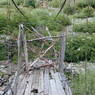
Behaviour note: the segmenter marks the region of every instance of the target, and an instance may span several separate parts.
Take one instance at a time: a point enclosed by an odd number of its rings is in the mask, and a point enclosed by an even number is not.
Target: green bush
[[[73,16],[76,18],[81,18],[94,17],[95,16],[94,11],[95,13],[95,9],[93,9],[93,8],[89,6],[90,7],[86,7],[82,9],[81,10],[81,11]]]
[[[94,8],[95,8],[95,0],[80,0],[80,2],[78,2],[76,6],[80,8],[84,8],[88,6],[90,6]]]
[[[13,13],[13,16],[12,16],[10,21],[8,20],[6,15],[2,14],[0,14],[0,22],[1,20],[0,25],[0,34],[8,34],[13,35],[17,37],[18,33],[18,26],[20,23],[24,23],[26,25],[30,27],[32,26],[36,28],[41,27],[45,27],[47,26],[52,33],[53,34],[55,34],[56,31],[56,34],[64,28],[64,26],[66,26],[70,24],[71,24],[70,19],[67,17],[63,15],[65,14],[61,14],[55,19],[57,12],[53,11],[50,10],[50,11],[46,9],[33,9],[32,11],[28,12],[27,11],[25,15],[28,17],[28,21],[22,16],[16,12]],[[46,33],[45,30],[41,31],[45,34]],[[38,31],[40,32],[39,29]]]
[[[73,95],[94,95],[95,94],[95,85],[94,85],[95,84],[95,80],[94,77],[95,77],[95,70],[93,68],[90,68],[91,70],[88,70],[86,71],[87,74],[85,75],[85,73],[84,72],[79,73],[78,77],[74,77],[74,79],[72,80]],[[94,67],[95,65],[89,64],[90,65],[90,67],[92,66],[92,67]],[[81,65],[79,65],[80,67]],[[84,63],[85,64],[85,63]],[[86,64],[87,64],[87,63]],[[83,67],[83,66],[82,66]],[[89,68],[89,67],[88,67]],[[79,68],[80,69],[80,68]],[[84,68],[85,69],[85,68]],[[86,78],[86,79],[85,79]]]
[[[72,6],[69,6],[69,5],[64,8],[64,13],[68,14],[69,15],[74,15],[72,14],[76,13],[76,7]]]
[[[62,2],[62,0],[53,0],[49,2],[49,6],[56,8],[59,8],[61,6]]]
[[[48,26],[48,27],[50,31],[55,31],[53,30],[57,31],[61,31],[63,29],[63,25],[64,26],[71,24],[71,23],[68,17],[67,17],[62,14],[60,14],[55,20],[55,17],[57,13],[52,11],[50,12],[49,10],[45,9],[35,9],[37,10],[32,10],[32,16],[31,17],[31,22],[37,22],[35,23],[36,25],[34,26]],[[34,21],[32,21],[32,20],[36,20]]]
[[[36,7],[36,0],[26,0],[25,4],[23,5],[29,7],[30,6],[34,8]]]
[[[87,7],[83,9],[82,12],[85,16],[86,17],[93,17],[94,15],[95,10],[91,7]]]
[[[73,62],[88,61],[95,62],[95,34],[91,35],[89,35],[83,34],[85,35],[81,34],[83,35],[78,35],[70,37],[69,37],[66,49],[66,52],[65,61],[69,62]]]
[[[11,1],[6,0],[0,0],[0,5],[7,5],[12,2],[9,2]],[[17,5],[19,5],[23,4],[23,0],[13,0],[15,1]]]
[[[92,34],[90,33],[95,33],[95,23],[93,22],[89,22],[87,23],[79,24],[75,24],[73,28],[73,31],[76,32],[78,32],[88,33]]]
[[[8,3],[8,1],[6,0],[0,0],[0,5],[7,5]]]

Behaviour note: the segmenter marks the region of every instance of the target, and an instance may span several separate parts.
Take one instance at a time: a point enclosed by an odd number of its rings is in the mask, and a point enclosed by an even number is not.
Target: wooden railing
[[[49,45],[51,46],[47,48],[42,55],[40,55],[37,59],[33,60],[35,61],[31,63],[33,64],[29,64],[28,60],[28,56],[27,43],[28,41],[26,39],[26,35],[24,30],[24,26],[25,25],[21,24],[19,26],[19,33],[17,42],[18,46],[18,68],[16,74],[15,72],[15,76],[13,80],[7,88],[6,89],[8,90],[6,90],[4,95],[16,95],[17,90],[17,86],[19,78],[19,76],[24,70],[28,71],[31,66],[32,66],[41,58],[52,48],[53,48],[56,42],[57,41],[54,41],[52,36],[51,35],[48,37],[37,38],[30,41],[29,42],[31,42],[35,40],[43,40],[47,39],[53,41],[51,45]],[[56,36],[53,38],[59,38],[60,40],[60,45],[61,47],[59,55],[58,62],[56,65],[58,65],[59,68],[57,68],[60,73],[61,77],[62,78],[60,78],[63,84],[63,87],[65,91],[66,95],[72,95],[72,93],[70,87],[68,86],[66,76],[64,74],[65,65],[64,64],[65,53],[66,45],[66,33],[65,31],[62,35],[61,33],[61,36]]]

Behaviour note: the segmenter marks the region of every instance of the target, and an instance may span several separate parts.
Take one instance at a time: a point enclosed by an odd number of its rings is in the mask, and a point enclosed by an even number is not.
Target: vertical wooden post
[[[20,24],[19,26],[19,30],[18,43],[18,72],[21,67],[22,59],[23,55],[22,57],[23,53],[24,55],[25,62],[26,70],[28,69],[28,64],[29,66],[28,61],[28,52],[27,47],[26,34],[24,34],[24,29],[23,24]]]
[[[26,38],[26,34],[24,34],[24,48],[25,60],[26,65],[26,69],[27,71],[29,67],[28,56],[27,43]]]
[[[21,39],[22,41],[21,36],[21,26],[19,24],[19,32],[17,44],[18,44],[18,72],[17,70],[18,74],[20,69],[21,65],[20,67],[21,63],[21,59],[22,61],[21,54],[21,41],[22,43]]]
[[[62,35],[60,39],[60,43],[61,47],[59,58],[59,71],[62,72],[63,72],[65,67],[64,62],[65,55],[66,43],[66,32],[62,33],[64,34],[60,34]],[[65,32],[67,29],[66,27]]]

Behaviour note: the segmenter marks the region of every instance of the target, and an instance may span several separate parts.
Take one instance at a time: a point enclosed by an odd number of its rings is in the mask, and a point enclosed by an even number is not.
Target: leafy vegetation
[[[76,6],[80,8],[84,8],[88,6],[90,6],[94,8],[95,8],[95,1],[93,0],[80,0],[77,4]]]
[[[36,0],[26,0],[24,6],[29,7],[30,6],[34,8],[36,7]]]
[[[84,34],[81,34],[83,35],[78,35],[70,37],[68,40],[66,51],[66,55],[65,60],[68,62],[75,62],[86,61],[84,60],[95,62],[95,34],[91,35],[87,34],[88,35]]]
[[[27,20],[23,17],[20,16],[22,15],[15,13],[14,14],[14,15],[10,21],[8,19],[7,21],[7,16],[3,16],[2,13],[0,17],[1,21],[0,28],[1,26],[0,30],[1,34],[2,34],[6,33],[4,34],[13,33],[15,36],[17,33],[19,23],[22,23],[20,22],[27,24],[25,25],[31,26],[31,25],[36,28],[39,27],[46,27],[46,26],[48,27],[50,31],[56,31],[58,32],[62,30],[64,26],[71,24],[71,23],[68,17],[67,17],[62,14],[60,14],[58,18],[55,19],[56,12],[51,11],[50,13],[49,10],[45,9],[36,9],[32,10],[29,14],[27,11],[27,14],[26,14],[29,19],[28,18],[29,23],[27,23]]]
[[[83,73],[80,73],[78,77],[74,77],[72,81],[73,83],[73,87],[74,91],[73,89],[73,95],[94,95],[95,93],[95,84],[94,86],[95,82],[95,78],[94,80],[95,75],[95,71],[93,69],[91,70],[87,70],[86,72],[86,76],[85,73],[81,72]],[[86,79],[86,80],[85,81],[85,79]]]
[[[51,0],[49,3],[49,5],[55,8],[59,8],[61,6],[62,2],[62,0]]]
[[[95,16],[94,11],[95,13],[95,9],[94,9],[91,7],[86,7],[84,8],[78,13],[74,15],[74,17],[79,18],[84,18],[91,17]]]
[[[72,15],[76,13],[77,10],[75,6],[73,6],[67,5],[64,9],[64,13],[69,14],[67,15]]]
[[[73,31],[76,32],[91,33],[89,34],[95,33],[95,22],[87,22],[89,23],[84,23],[80,24],[82,23],[78,24],[75,24],[73,28]]]

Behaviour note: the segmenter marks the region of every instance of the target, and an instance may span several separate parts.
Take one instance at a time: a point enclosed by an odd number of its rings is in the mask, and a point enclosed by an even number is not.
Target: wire
[[[60,13],[64,7],[66,3],[67,0],[65,0],[62,4],[62,5],[59,11],[56,16],[57,17]]]
[[[18,7],[14,0],[11,0],[15,7],[23,17],[27,20],[28,20],[28,17],[26,16],[25,15]]]

